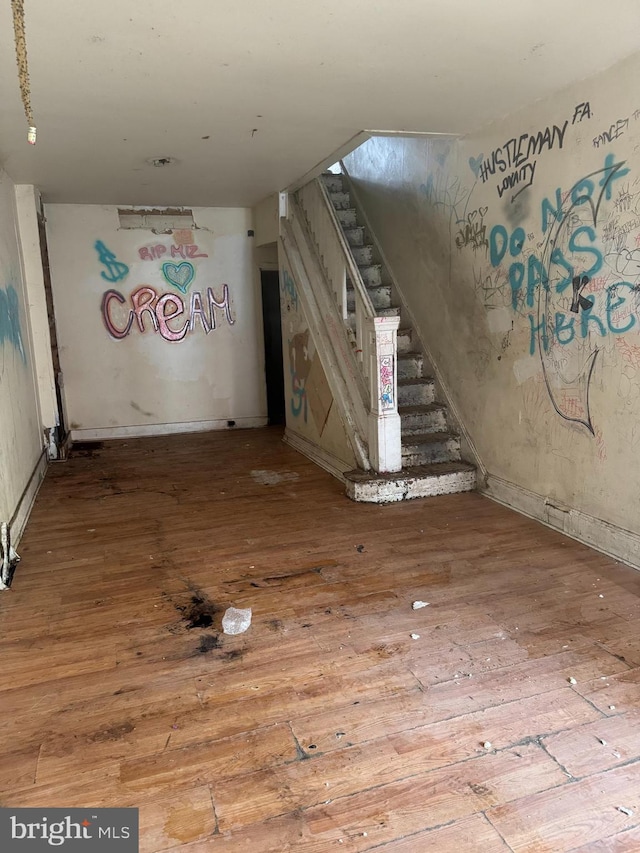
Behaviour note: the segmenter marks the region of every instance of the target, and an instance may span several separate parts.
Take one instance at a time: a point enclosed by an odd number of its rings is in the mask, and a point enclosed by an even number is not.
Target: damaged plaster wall
[[[355,458],[347,437],[343,423],[333,397],[319,354],[316,350],[302,304],[299,298],[292,270],[288,267],[285,256],[281,252],[280,263],[280,290],[287,441],[337,476],[357,467]]]
[[[40,424],[27,298],[18,239],[15,188],[8,176],[0,169],[0,522],[11,522],[11,532],[14,543],[19,538],[32,499],[43,472],[43,441]]]
[[[346,167],[420,333],[429,348],[488,474],[489,494],[638,566],[640,524],[638,491],[640,432],[640,106],[635,85],[640,75],[640,57],[635,57],[601,74],[556,94],[465,138],[372,138],[345,159]]]
[[[109,205],[46,205],[52,284],[68,415],[73,438],[101,438],[226,428],[230,420],[238,427],[266,424],[266,399],[260,299],[255,276],[251,210],[245,209],[193,208],[194,228],[121,228],[117,207]],[[161,224],[171,225],[171,216]]]

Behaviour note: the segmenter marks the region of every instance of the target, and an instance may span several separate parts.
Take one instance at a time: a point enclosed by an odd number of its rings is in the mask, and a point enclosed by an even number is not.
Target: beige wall
[[[35,372],[40,410],[41,422],[44,428],[51,429],[58,425],[59,419],[51,345],[51,339],[43,270],[38,217],[41,204],[39,193],[33,185],[15,185],[18,233],[23,263],[23,270],[30,317]]]
[[[253,208],[253,215],[255,227],[255,243],[257,247],[275,243],[278,239],[279,233],[279,199],[278,194],[272,194]]]
[[[267,422],[261,310],[254,265],[251,210],[194,208],[195,230],[155,234],[150,230],[119,230],[117,207],[92,205],[46,205],[52,283],[68,419],[74,438],[106,437],[227,427],[227,420],[235,420],[237,426],[257,426]],[[136,311],[150,299],[151,310]],[[208,294],[222,307],[209,306]]]
[[[14,185],[4,172],[0,171],[0,521],[10,522],[18,509],[23,494],[28,487],[37,464],[42,454],[43,444],[36,390],[35,369],[32,349],[27,297],[17,236],[17,221]],[[13,529],[14,537],[20,532]]]
[[[441,371],[484,465],[491,475],[539,497],[542,501],[640,533],[639,459],[640,441],[640,108],[636,95],[640,61],[637,57],[466,138],[373,138],[346,159],[347,168],[419,329]],[[573,277],[577,278],[577,305],[573,298]]]

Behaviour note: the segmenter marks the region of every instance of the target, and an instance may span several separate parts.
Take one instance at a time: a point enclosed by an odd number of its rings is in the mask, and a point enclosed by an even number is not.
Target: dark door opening
[[[279,274],[277,270],[261,270],[261,279],[264,337],[268,416],[270,425],[285,423],[284,385],[281,320],[279,279]]]

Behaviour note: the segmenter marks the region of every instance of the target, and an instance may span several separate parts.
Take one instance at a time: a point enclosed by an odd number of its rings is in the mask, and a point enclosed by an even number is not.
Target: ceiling
[[[631,0],[497,0],[375,0],[134,0],[24,0],[32,102],[38,133],[37,146],[28,146],[15,62],[10,0],[2,0],[0,7],[0,161],[15,182],[35,183],[49,202],[153,205],[247,206],[289,185],[363,129],[464,133],[609,66],[640,49],[640,2]],[[160,169],[146,164],[147,158],[176,157],[177,164]]]

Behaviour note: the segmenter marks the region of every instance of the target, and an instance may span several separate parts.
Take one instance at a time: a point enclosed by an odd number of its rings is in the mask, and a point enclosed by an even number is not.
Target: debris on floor
[[[411,639],[415,640],[420,639],[420,635],[416,633],[411,633]]]
[[[629,817],[632,817],[634,813],[632,809],[622,806],[616,806],[617,810]]]
[[[417,600],[412,603],[412,609],[415,610],[423,608],[430,605],[429,604],[429,603],[424,601],[418,600]]]
[[[252,612],[251,608],[241,609],[230,607],[226,611],[222,620],[223,633],[230,635],[235,635],[243,633],[250,627]]]
[[[492,745],[491,742],[487,741],[484,741],[482,745],[485,750],[489,751],[492,749]]]
[[[10,588],[17,564],[20,560],[20,557],[11,543],[11,537],[9,525],[4,521],[0,526],[0,590],[5,590]]]
[[[365,546],[362,544],[358,544],[360,545],[356,545],[355,547],[358,553],[362,553],[365,549]]]
[[[577,680],[573,677],[570,677],[567,679],[569,683],[573,685],[577,684]]]

